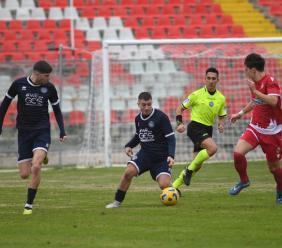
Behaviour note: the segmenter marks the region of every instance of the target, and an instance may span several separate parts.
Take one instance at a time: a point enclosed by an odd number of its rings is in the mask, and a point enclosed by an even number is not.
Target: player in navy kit
[[[18,162],[19,172],[22,179],[27,179],[31,173],[32,177],[29,183],[27,193],[27,200],[25,205],[23,214],[32,214],[32,205],[40,183],[41,175],[40,177],[42,163],[46,156],[51,143],[50,126],[48,107],[48,100],[51,104],[60,130],[60,141],[63,142],[66,137],[64,126],[63,118],[59,104],[59,100],[55,86],[49,82],[49,78],[52,68],[46,61],[39,61],[34,64],[32,74],[27,77],[20,78],[14,81],[5,96],[0,107],[0,135],[2,130],[3,121],[8,108],[12,100],[16,95],[18,96],[17,107],[17,118],[18,140]]]
[[[160,188],[163,189],[171,185],[171,168],[174,163],[175,147],[175,136],[170,122],[166,114],[159,110],[152,107],[152,98],[150,92],[141,92],[138,97],[138,105],[140,109],[140,113],[136,116],[135,121],[136,132],[134,136],[125,146],[125,152],[131,159],[127,162],[127,167],[122,177],[115,195],[115,201],[105,206],[108,208],[115,208],[119,207],[125,197],[126,193],[130,186],[133,177],[140,175],[149,170],[152,178],[158,182]],[[141,147],[138,153],[134,155],[132,149],[138,145],[139,143]]]

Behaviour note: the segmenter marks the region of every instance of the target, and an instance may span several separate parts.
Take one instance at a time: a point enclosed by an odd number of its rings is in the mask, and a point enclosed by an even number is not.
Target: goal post
[[[216,67],[219,71],[220,80],[218,88],[226,97],[228,114],[238,111],[249,101],[250,95],[245,81],[243,61],[246,55],[252,52],[260,53],[266,60],[266,72],[271,74],[279,81],[282,74],[282,38],[277,36],[272,38],[243,38],[203,39],[125,40],[104,40],[102,49],[93,53],[92,58],[92,76],[90,98],[88,109],[88,121],[85,128],[82,148],[79,153],[78,166],[111,166],[115,164],[123,164],[128,160],[123,153],[124,145],[134,134],[134,116],[138,113],[137,102],[138,93],[146,90],[152,93],[154,106],[164,111],[169,117],[175,128],[175,108],[191,92],[204,85],[205,71],[208,67]],[[251,115],[247,115],[232,127],[226,120],[225,134],[219,134],[215,125],[213,137],[218,145],[218,151],[211,161],[222,161],[231,160],[233,148],[249,120]],[[177,145],[176,150],[176,163],[190,162],[193,145],[185,134],[176,134]],[[264,159],[262,151],[258,149],[247,155],[252,159]],[[189,122],[189,112],[185,110],[184,122]]]

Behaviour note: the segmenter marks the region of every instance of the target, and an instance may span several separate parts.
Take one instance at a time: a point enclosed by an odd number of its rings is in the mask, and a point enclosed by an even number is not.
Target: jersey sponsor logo
[[[153,121],[149,121],[148,126],[151,128],[153,128],[155,125]]]
[[[39,90],[42,91],[40,92],[44,94],[48,92],[48,89],[45,87],[43,87]]]
[[[36,93],[27,93],[25,96],[25,104],[29,106],[43,106],[43,96],[41,96]]]
[[[214,102],[212,101],[210,101],[209,104],[210,107],[213,107],[214,106]]]
[[[154,137],[153,133],[152,131],[147,129],[147,128],[143,129],[140,129],[139,134],[139,138],[141,142],[151,142],[155,140]]]

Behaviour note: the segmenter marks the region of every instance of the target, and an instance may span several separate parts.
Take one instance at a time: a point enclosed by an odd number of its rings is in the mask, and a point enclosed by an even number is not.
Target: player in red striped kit
[[[249,186],[250,182],[247,173],[247,161],[245,155],[259,145],[260,145],[266,156],[267,163],[270,171],[273,175],[277,185],[276,188],[277,189],[276,200],[277,204],[282,204],[282,169],[280,166],[280,161],[282,153],[282,120],[281,97],[280,88],[278,82],[270,75],[266,74],[264,70],[265,62],[264,58],[258,54],[252,53],[245,58],[244,63],[248,86],[250,90],[252,98],[250,102],[238,113],[231,115],[231,121],[233,123],[239,119],[246,113],[252,111],[252,118],[244,133],[240,138],[234,150],[234,165],[240,177],[240,182],[232,187],[229,192],[230,195],[237,195],[243,189]]]

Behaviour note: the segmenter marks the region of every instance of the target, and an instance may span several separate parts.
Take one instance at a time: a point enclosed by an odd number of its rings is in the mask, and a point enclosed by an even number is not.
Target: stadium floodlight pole
[[[112,165],[111,156],[111,147],[110,128],[110,121],[111,123],[110,114],[110,89],[109,74],[110,74],[109,59],[108,43],[103,41],[103,90],[104,116],[104,142],[105,140],[104,149],[105,165],[108,167]]]

